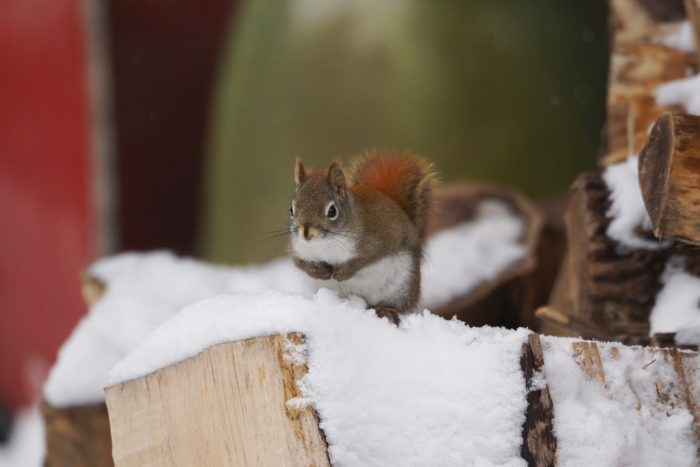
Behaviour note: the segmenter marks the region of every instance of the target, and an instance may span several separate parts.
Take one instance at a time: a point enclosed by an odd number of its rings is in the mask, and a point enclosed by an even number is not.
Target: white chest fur
[[[319,286],[326,287],[337,291],[342,295],[357,295],[363,298],[370,305],[376,305],[380,304],[390,306],[403,302],[404,296],[409,291],[413,265],[413,261],[410,254],[405,251],[382,259],[361,269],[352,277],[345,281],[339,282],[335,280],[316,280],[315,283]]]
[[[313,238],[310,242],[298,237],[293,237],[291,245],[296,255],[303,260],[313,262],[325,262],[334,265],[339,265],[353,258],[355,254],[355,242],[352,238],[338,237]]]

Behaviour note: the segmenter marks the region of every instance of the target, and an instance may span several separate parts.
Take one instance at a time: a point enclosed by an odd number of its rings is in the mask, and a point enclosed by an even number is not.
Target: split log
[[[107,410],[105,404],[99,404],[76,407],[62,408],[54,408],[44,401],[41,408],[46,434],[46,449],[44,467],[109,467],[113,466],[111,454],[111,440]]]
[[[700,246],[700,117],[683,114],[667,114],[660,117],[654,125],[648,140],[640,154],[639,163],[639,176],[644,202],[652,222],[654,234],[659,238],[669,238]]]
[[[455,316],[468,324],[476,326],[488,324],[514,327],[531,325],[534,321],[534,310],[546,302],[558,268],[558,261],[551,262],[546,270],[538,268],[538,255],[556,254],[556,249],[561,248],[561,244],[557,242],[556,233],[552,233],[550,252],[543,251],[548,247],[543,244],[543,217],[540,209],[522,195],[516,192],[488,184],[453,184],[442,187],[437,191],[435,200],[436,214],[431,221],[430,234],[474,219],[479,206],[483,201],[490,200],[502,202],[517,216],[521,218],[523,223],[522,244],[526,252],[524,257],[502,271],[492,280],[485,281],[464,295],[432,310],[437,315],[449,318]]]
[[[326,444],[313,409],[309,407],[299,409],[288,406],[287,401],[301,394],[296,382],[307,371],[304,364],[290,363],[286,357],[288,340],[298,345],[304,339],[297,334],[256,338],[214,346],[191,358],[144,377],[107,388],[105,392],[112,432],[114,462],[118,466],[169,465],[196,466],[225,465],[294,466],[330,466]]]
[[[166,465],[329,465],[326,445],[315,414],[309,407],[297,410],[286,402],[300,394],[296,381],[307,371],[303,364],[289,363],[285,358],[288,339],[298,344],[303,340],[299,334],[255,338],[216,345],[189,359],[166,367],[152,374],[107,388],[106,395],[112,429],[115,462],[117,466]],[[586,378],[594,383],[588,390],[603,391],[610,400],[628,401],[630,392],[638,403],[627,410],[656,414],[686,409],[692,414],[697,447],[700,415],[698,379],[700,369],[698,353],[668,349],[631,348],[621,345],[601,348],[594,342],[571,340],[570,355]],[[547,381],[544,372],[546,353],[538,335],[532,333],[522,348],[521,367],[527,388],[527,406],[522,429],[523,442],[520,453],[529,466],[553,466],[557,464],[557,440],[555,434],[556,400],[552,399],[549,388],[555,381]],[[627,385],[608,385],[608,379],[629,378]],[[624,362],[618,368],[616,361]]]
[[[606,214],[609,207],[609,191],[599,172],[581,174],[572,185],[569,205],[565,214],[567,237],[567,256],[560,273],[566,282],[558,284],[550,301],[551,307],[593,327],[595,332],[581,334],[587,338],[598,338],[602,335],[632,344],[647,343],[649,330],[648,318],[661,286],[659,278],[671,253],[671,249],[623,251],[606,233],[610,220]]]

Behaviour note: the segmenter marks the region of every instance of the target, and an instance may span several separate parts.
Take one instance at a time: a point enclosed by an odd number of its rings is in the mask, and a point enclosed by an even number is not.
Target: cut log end
[[[288,357],[289,345],[299,345],[304,339],[297,334],[262,337],[216,345],[189,359],[169,366],[155,373],[107,388],[105,392],[112,432],[114,462],[118,466],[160,465],[170,459],[178,459],[177,465],[197,466],[220,465],[250,465],[329,466],[325,440],[313,409],[307,405],[294,403],[301,395],[297,382],[306,371],[306,365]]]
[[[700,192],[697,188],[700,184],[700,117],[676,113],[662,115],[654,125],[648,140],[642,149],[639,160],[639,178],[643,199],[652,222],[654,233],[658,238],[669,238],[696,245],[700,244]]]

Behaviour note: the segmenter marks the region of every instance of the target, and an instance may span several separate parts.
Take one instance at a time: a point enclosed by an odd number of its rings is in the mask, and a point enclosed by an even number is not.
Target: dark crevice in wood
[[[521,449],[521,457],[527,461],[529,467],[536,467],[555,466],[557,443],[553,430],[553,405],[547,385],[534,389],[536,375],[541,372],[544,364],[544,358],[538,334],[530,334],[527,343],[523,344],[521,359],[521,367],[528,391],[527,398],[527,409],[522,431],[523,441]]]

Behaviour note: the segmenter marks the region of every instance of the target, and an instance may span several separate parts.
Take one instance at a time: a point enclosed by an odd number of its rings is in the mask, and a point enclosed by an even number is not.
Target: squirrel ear
[[[298,186],[304,182],[306,178],[306,172],[302,162],[300,158],[296,158],[295,170],[294,179],[297,186]]]
[[[345,194],[346,184],[344,172],[339,161],[333,161],[330,166],[328,170],[328,181],[334,188],[340,197],[343,198]]]

